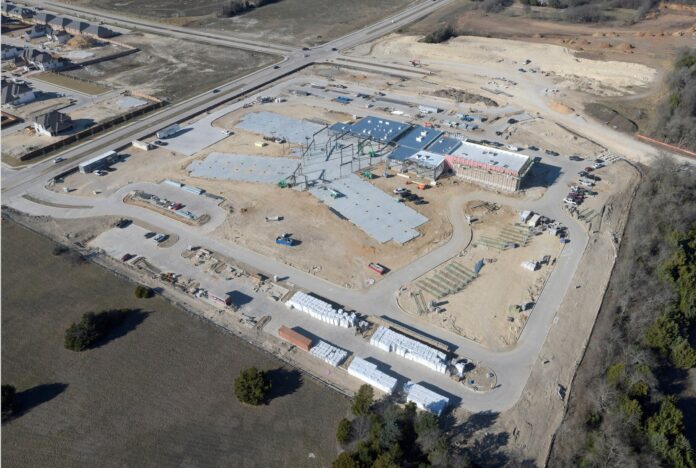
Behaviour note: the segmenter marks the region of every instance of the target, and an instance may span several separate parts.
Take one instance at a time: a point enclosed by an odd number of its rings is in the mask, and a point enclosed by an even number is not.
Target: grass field
[[[232,18],[218,18],[217,16],[226,2],[219,0],[182,1],[172,0],[158,0],[147,2],[129,0],[125,2],[118,0],[76,0],[72,3],[114,11],[123,14],[160,20],[172,24],[221,30],[237,35],[256,40],[288,44],[295,46],[322,43],[366,26],[400,10],[412,2],[411,0],[280,0]]]
[[[45,72],[33,75],[32,74],[32,79],[46,82],[54,85],[73,90],[80,93],[92,95],[98,95],[109,91],[109,88],[104,87],[94,83],[80,80],[63,74]]]
[[[53,243],[3,219],[2,234],[2,382],[16,385],[21,405],[19,416],[3,425],[2,460],[6,466],[203,466],[316,467],[329,465],[336,454],[334,427],[347,410],[346,399],[285,367],[279,361],[158,298],[143,300],[134,298],[133,285],[90,263],[80,263],[68,254],[53,256]],[[86,311],[107,308],[138,308],[143,312],[134,314],[99,347],[80,353],[67,352],[62,345],[64,329]],[[268,405],[256,408],[241,406],[233,395],[233,379],[241,368],[253,365],[273,371],[274,397]]]

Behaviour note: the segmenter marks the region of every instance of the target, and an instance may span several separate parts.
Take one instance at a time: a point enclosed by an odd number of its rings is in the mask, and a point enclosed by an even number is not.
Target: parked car
[[[147,239],[149,239],[157,235],[157,233],[155,232],[149,232],[144,235],[144,237]]]
[[[599,169],[605,166],[603,165],[605,164],[599,163],[595,163],[592,167],[595,169]]]
[[[410,190],[406,188],[400,187],[393,190],[394,195],[395,194],[403,194],[410,193]]]
[[[158,243],[160,243],[166,240],[169,236],[165,234],[159,234],[153,238]]]
[[[573,155],[569,157],[570,160],[575,161],[581,161],[585,160],[581,157],[577,155]]]
[[[571,199],[567,198],[566,198],[562,201],[565,203],[572,206],[577,206],[578,204],[577,202]]]

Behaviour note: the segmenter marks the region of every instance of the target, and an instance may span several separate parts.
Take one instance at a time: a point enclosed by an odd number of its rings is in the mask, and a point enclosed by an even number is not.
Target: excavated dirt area
[[[504,349],[514,344],[532,311],[533,304],[537,299],[561,249],[558,238],[545,233],[535,236],[530,234],[527,243],[511,249],[503,250],[483,244],[486,238],[495,239],[502,235],[502,229],[514,229],[519,220],[517,212],[508,207],[485,203],[481,201],[469,201],[464,206],[460,216],[470,215],[477,220],[472,223],[473,236],[472,245],[458,256],[406,286],[406,290],[400,292],[399,303],[403,309],[425,321],[442,327],[478,342],[487,348]],[[420,287],[419,283],[425,279],[433,280],[438,274],[453,278],[452,265],[462,266],[472,272],[479,259],[485,261],[478,277],[474,279],[461,291],[440,299]],[[415,301],[409,297],[412,291],[421,291],[427,304],[434,300],[441,310],[419,315]],[[541,265],[535,272],[522,268],[521,263],[530,260],[541,261],[547,254],[550,258],[550,263]],[[526,230],[518,227],[518,231],[522,232]],[[441,284],[442,280],[434,280]]]

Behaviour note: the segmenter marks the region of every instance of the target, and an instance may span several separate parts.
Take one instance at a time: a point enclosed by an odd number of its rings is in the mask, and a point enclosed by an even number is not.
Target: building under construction
[[[533,163],[533,159],[525,155],[464,141],[460,146],[445,158],[449,167],[457,177],[490,189],[506,192],[513,192],[520,189],[524,178],[529,171]]]
[[[417,125],[369,116],[350,124],[342,123],[331,126],[328,132],[336,139],[350,136],[358,139],[359,154],[363,153],[365,147],[369,148],[370,157],[377,157],[387,155],[387,167],[406,173],[411,173],[420,178],[436,179],[449,170],[462,179],[496,191],[511,192],[519,190],[525,177],[533,163],[533,159],[523,154],[503,150],[453,138],[438,130]]]

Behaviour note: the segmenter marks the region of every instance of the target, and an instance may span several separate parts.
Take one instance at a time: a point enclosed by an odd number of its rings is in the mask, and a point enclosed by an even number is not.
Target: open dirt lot
[[[564,47],[545,44],[531,44],[527,42],[469,36],[458,37],[442,44],[426,44],[418,42],[419,37],[391,35],[371,45],[370,55],[375,58],[412,57],[426,61],[430,69],[457,67],[455,64],[474,64],[491,69],[507,70],[513,65],[523,65],[526,60],[531,60],[526,68],[534,68],[540,73],[551,73],[559,82],[568,84],[571,88],[599,95],[618,95],[628,93],[634,88],[648,85],[655,79],[656,71],[644,65],[625,62],[611,62],[580,58],[574,55]]]
[[[220,84],[248,74],[275,61],[274,57],[258,53],[179,40],[149,34],[131,33],[118,37],[120,42],[139,48],[139,52],[124,57],[95,64],[67,73],[69,75],[97,82],[104,82],[115,87],[123,88],[175,102],[208,90]]]
[[[232,18],[217,18],[218,13],[227,2],[219,0],[192,1],[158,0],[154,2],[103,0],[74,0],[65,3],[102,8],[140,17],[146,17],[177,25],[219,30],[250,39],[294,45],[311,45],[325,42],[366,26],[389,15],[397,12],[409,4],[412,0],[381,0],[377,2],[366,0],[351,1],[347,0],[280,0]]]
[[[40,73],[31,76],[34,79],[43,81],[65,88],[71,89],[84,94],[93,95],[98,95],[109,91],[109,89],[98,85],[95,83],[76,79],[68,75],[55,73]]]
[[[334,427],[347,410],[347,401],[243,342],[157,298],[145,301],[134,298],[132,284],[118,279],[98,266],[51,255],[52,243],[13,224],[2,221],[2,271],[5,284],[14,285],[2,289],[2,381],[17,386],[21,415],[3,426],[3,462],[13,466],[143,466],[327,466],[336,454]],[[79,354],[63,349],[63,330],[86,311],[108,308],[128,308],[141,309],[97,348]],[[275,397],[265,406],[253,409],[239,404],[232,394],[233,379],[240,369],[252,365],[273,371]]]
[[[472,224],[473,238],[471,246],[457,257],[440,266],[407,286],[407,290],[400,293],[399,303],[402,308],[413,315],[418,315],[418,310],[414,300],[410,298],[410,291],[421,291],[427,304],[434,300],[443,308],[441,312],[429,312],[419,318],[479,342],[485,347],[505,349],[515,343],[532,310],[510,310],[512,306],[532,304],[540,294],[544,283],[553,269],[553,265],[541,265],[539,269],[533,272],[520,267],[523,261],[534,260],[539,261],[546,255],[551,256],[551,264],[561,251],[558,238],[545,233],[537,236],[530,235],[527,244],[514,249],[502,250],[488,246],[483,243],[484,238],[495,239],[502,234],[502,229],[514,229],[514,224],[519,221],[517,212],[504,206],[492,210],[481,201],[472,201],[465,204],[460,216],[469,215],[478,219]],[[438,273],[454,278],[448,270],[448,266],[455,263],[473,272],[475,263],[485,258],[485,264],[479,275],[461,291],[440,299],[418,285],[421,280],[434,278]],[[441,280],[435,279],[439,285]]]

